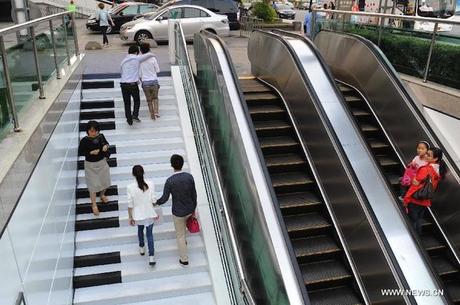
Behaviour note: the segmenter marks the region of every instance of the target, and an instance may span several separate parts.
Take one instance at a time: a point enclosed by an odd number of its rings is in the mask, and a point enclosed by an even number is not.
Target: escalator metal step
[[[309,184],[314,183],[314,181],[310,176],[303,172],[289,172],[287,173],[275,173],[271,175],[271,178],[273,187],[278,188],[276,187],[291,186]]]
[[[311,213],[298,215],[286,216],[283,217],[289,234],[290,233],[301,231],[305,231],[323,229],[327,229],[331,227],[331,225],[328,220],[324,218],[321,214],[314,212]]]
[[[249,108],[249,112],[251,115],[266,114],[278,114],[286,112],[284,111],[286,110],[282,107],[275,105],[259,105],[255,106],[250,106]]]
[[[440,276],[453,275],[451,274],[459,273],[459,269],[450,261],[448,257],[444,256],[434,256],[436,257],[431,257],[432,262],[436,271],[437,271]]]
[[[381,130],[376,126],[371,124],[365,123],[361,124],[360,125],[360,129],[364,132],[375,132]]]
[[[454,304],[460,304],[460,282],[458,281],[448,281],[450,282],[446,282],[445,285],[448,295],[449,293],[450,298]]]
[[[358,102],[362,102],[362,99],[359,97],[352,95],[344,95],[344,97],[345,101],[349,103],[353,103],[356,104]]]
[[[302,193],[294,193],[279,195],[278,197],[278,201],[280,205],[281,209],[297,208],[301,207],[314,206],[318,206],[323,202],[312,192],[304,192]]]
[[[255,121],[254,124],[255,128],[257,132],[261,131],[274,130],[278,130],[282,129],[286,130],[292,128],[290,124],[285,121],[281,120],[275,120],[271,121]]]
[[[284,137],[263,137],[259,139],[259,143],[260,143],[262,149],[266,148],[275,147],[295,146],[299,146],[299,142],[295,139],[291,137],[287,136],[282,136]]]
[[[356,108],[351,110],[353,115],[357,117],[370,116],[371,114],[370,112],[362,109]]]
[[[279,96],[273,93],[246,93],[245,95],[244,93],[245,100],[251,104],[251,102],[256,101],[268,101],[279,100]]]
[[[309,295],[311,305],[362,305],[364,304],[356,294],[354,288],[347,286],[341,286],[337,287],[331,288],[311,291]]]
[[[441,243],[439,239],[434,236],[430,234],[425,234],[421,236],[422,243],[426,251],[430,251],[444,249],[445,247],[445,245]]]
[[[267,167],[273,167],[291,165],[296,165],[300,166],[306,164],[306,160],[303,159],[300,155],[296,154],[284,154],[280,155],[270,155],[265,157],[265,160]]]
[[[352,92],[354,91],[353,88],[347,86],[340,83],[337,83],[337,85],[340,91],[343,92]]]
[[[400,184],[400,176],[392,173],[385,173],[386,178],[387,178],[391,185],[395,186]]]
[[[306,238],[293,239],[292,243],[296,257],[298,258],[314,256],[337,253],[341,251],[341,250],[337,245],[333,238],[326,235],[321,235],[323,236],[318,236]]]
[[[398,160],[394,160],[393,158],[387,156],[377,155],[376,156],[376,157],[379,162],[381,166],[395,166],[400,165],[400,162]]]
[[[322,283],[340,281],[346,280],[352,278],[352,274],[347,270],[345,266],[341,261],[335,260],[315,262],[300,265],[301,272],[302,272],[305,285],[322,284]]]
[[[369,139],[368,141],[372,149],[377,149],[388,148],[389,146],[388,144],[380,140],[376,139]]]
[[[271,88],[264,84],[256,80],[250,80],[248,81],[240,82],[243,93],[254,93],[267,92],[271,92],[273,91],[272,88]]]

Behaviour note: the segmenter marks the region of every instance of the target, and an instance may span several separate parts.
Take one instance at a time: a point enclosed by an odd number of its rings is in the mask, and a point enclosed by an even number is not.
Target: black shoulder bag
[[[413,198],[419,200],[429,200],[433,198],[434,191],[433,188],[432,180],[430,175],[429,175],[425,178],[423,186],[412,195]]]

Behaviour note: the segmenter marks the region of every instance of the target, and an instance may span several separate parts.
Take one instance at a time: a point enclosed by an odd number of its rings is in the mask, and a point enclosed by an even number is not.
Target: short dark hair
[[[176,170],[181,170],[183,166],[184,162],[184,160],[182,156],[175,154],[171,156],[170,162],[172,167]]]
[[[131,54],[137,54],[139,53],[139,49],[137,45],[131,45],[129,48],[128,53]]]
[[[149,52],[150,50],[150,44],[146,42],[142,42],[140,45],[140,52],[143,54],[145,54]]]
[[[99,132],[100,130],[100,126],[98,122],[94,120],[90,120],[86,125],[86,132],[88,133],[89,130],[93,128],[97,131]]]
[[[104,7],[105,7],[103,3],[99,3],[98,6],[100,9],[104,9]]]

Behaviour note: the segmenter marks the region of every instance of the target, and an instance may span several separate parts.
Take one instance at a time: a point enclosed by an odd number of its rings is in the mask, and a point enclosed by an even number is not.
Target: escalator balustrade
[[[386,178],[391,185],[396,196],[399,196],[399,179],[404,171],[404,166],[397,156],[396,152],[389,141],[368,104],[359,92],[353,88],[342,83],[338,82],[338,86],[356,122],[379,164]],[[422,231],[420,238],[433,266],[438,274],[451,301],[455,304],[460,304],[460,269],[452,255],[431,214],[426,213]],[[414,153],[415,149],[416,140],[414,141]]]
[[[329,305],[364,304],[349,264],[346,258],[324,202],[293,126],[284,104],[277,92],[258,80],[245,78],[239,80],[258,139],[286,227],[311,303],[315,305]]]

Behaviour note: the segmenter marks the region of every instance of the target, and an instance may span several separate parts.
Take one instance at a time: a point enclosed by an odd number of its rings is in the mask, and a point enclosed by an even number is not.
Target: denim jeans
[[[418,234],[421,234],[422,230],[422,222],[425,214],[426,208],[425,206],[418,205],[413,203],[409,203],[407,207],[408,209],[408,214],[413,226],[415,230]]]
[[[154,246],[153,231],[152,233],[153,228],[153,224],[146,226],[146,233],[147,237],[148,249],[149,256],[154,256]],[[139,246],[143,248],[145,244],[144,239],[144,225],[138,225],[138,232]]]

